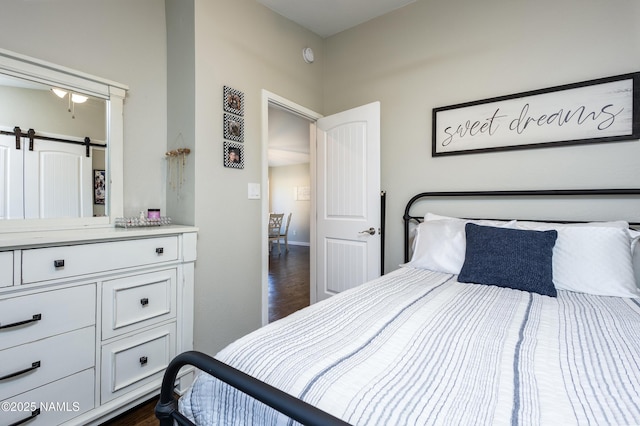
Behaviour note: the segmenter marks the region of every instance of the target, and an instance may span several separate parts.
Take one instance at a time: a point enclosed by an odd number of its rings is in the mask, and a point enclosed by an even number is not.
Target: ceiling
[[[281,15],[308,29],[323,38],[336,34],[416,1],[417,0],[257,0],[257,1]]]

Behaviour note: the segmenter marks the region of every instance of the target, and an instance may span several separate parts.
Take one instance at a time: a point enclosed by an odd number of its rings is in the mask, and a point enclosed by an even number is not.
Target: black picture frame
[[[224,166],[230,168],[240,169],[244,169],[244,146],[242,143],[238,143],[230,141],[224,141],[223,158]]]
[[[465,154],[607,142],[640,140],[640,72],[636,72],[492,98],[435,108],[432,113],[432,157]]]
[[[105,170],[93,169],[93,203],[96,205],[105,205],[106,185],[106,175]]]
[[[244,116],[244,93],[240,91],[224,85],[223,92],[223,107],[224,111],[240,116]]]
[[[224,134],[224,139],[232,140],[239,142],[244,142],[244,122],[243,118],[235,116],[234,115],[225,113],[223,118]]]

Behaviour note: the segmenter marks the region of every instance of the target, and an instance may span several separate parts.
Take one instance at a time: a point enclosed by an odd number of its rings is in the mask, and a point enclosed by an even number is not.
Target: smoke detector
[[[302,50],[302,55],[305,62],[310,64],[314,62],[314,54],[313,50],[309,47],[307,47]]]

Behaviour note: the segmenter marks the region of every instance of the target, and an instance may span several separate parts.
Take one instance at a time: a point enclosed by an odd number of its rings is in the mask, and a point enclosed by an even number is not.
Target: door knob
[[[375,232],[376,234],[375,228],[371,227],[358,233],[363,234],[375,235]]]

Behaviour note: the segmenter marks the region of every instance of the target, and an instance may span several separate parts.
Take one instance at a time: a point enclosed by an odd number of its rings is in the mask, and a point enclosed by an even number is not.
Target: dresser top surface
[[[0,250],[5,250],[18,249],[59,244],[67,244],[129,239],[175,235],[186,233],[193,233],[198,231],[197,227],[177,225],[170,225],[168,226],[142,227],[136,228],[123,228],[107,227],[76,229],[18,232],[12,232],[0,233]]]

